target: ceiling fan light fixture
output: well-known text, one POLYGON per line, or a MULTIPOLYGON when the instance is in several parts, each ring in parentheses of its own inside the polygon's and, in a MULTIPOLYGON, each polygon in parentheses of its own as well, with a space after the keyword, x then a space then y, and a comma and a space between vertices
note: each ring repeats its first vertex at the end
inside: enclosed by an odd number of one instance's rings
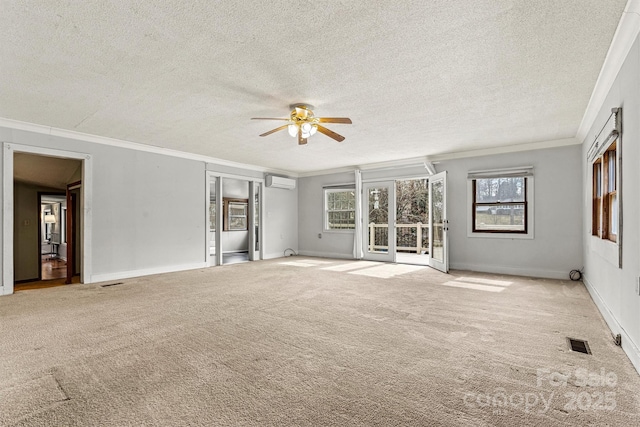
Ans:
POLYGON ((289 118, 252 118, 252 120, 279 120, 289 122, 267 132, 258 135, 262 137, 267 136, 285 129, 291 137, 297 138, 300 145, 306 144, 308 138, 314 135, 319 131, 323 134, 339 142, 344 141, 344 137, 318 123, 329 123, 352 124, 351 119, 344 117, 315 117, 310 105, 303 104, 291 104, 292 111, 289 118))
POLYGON ((308 138, 313 135, 317 132, 317 125, 309 123, 310 122, 307 122, 300 124, 300 130, 303 138, 308 138))

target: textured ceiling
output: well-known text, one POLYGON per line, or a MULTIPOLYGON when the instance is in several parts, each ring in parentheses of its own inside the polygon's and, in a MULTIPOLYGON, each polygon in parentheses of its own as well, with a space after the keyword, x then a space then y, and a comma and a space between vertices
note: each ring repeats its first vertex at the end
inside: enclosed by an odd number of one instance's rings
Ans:
POLYGON ((0 117, 195 153, 233 161, 298 172, 303 172, 468 150, 575 137, 625 4, 626 0, 455 0, 378 2, 351 0, 325 2, 307 1, 202 1, 124 2, 48 0, 44 1, 0 1, 3 28, 0 34, 0 117), (277 126, 277 122, 249 121, 251 117, 283 117, 289 114, 288 104, 297 102, 313 104, 317 116, 349 116, 355 124, 327 126, 347 138, 340 144, 319 133, 301 147, 284 131, 262 139, 257 135, 277 126))

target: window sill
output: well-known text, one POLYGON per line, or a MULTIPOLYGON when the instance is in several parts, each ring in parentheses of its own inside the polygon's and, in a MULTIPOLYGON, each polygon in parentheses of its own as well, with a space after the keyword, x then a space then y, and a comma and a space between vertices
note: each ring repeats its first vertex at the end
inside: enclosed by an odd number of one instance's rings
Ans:
POLYGON ((525 240, 529 239, 530 240, 534 239, 534 236, 532 232, 529 232, 525 234, 521 233, 501 233, 479 232, 474 232, 470 231, 467 233, 467 237, 472 238, 502 239, 521 239, 525 240))
POLYGON ((323 233, 340 234, 353 234, 355 231, 355 229, 337 230, 325 230, 327 229, 323 230, 323 233))

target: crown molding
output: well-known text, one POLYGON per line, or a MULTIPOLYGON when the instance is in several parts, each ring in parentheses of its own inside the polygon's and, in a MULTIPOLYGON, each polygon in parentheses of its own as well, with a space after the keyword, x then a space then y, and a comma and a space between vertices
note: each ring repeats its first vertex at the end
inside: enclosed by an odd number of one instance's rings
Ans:
POLYGON ((599 112, 602 107, 609 92, 640 31, 640 0, 629 0, 625 8, 622 16, 614 35, 602 67, 576 135, 576 139, 582 143, 593 125, 599 112))
POLYGON ((561 147, 580 144, 580 141, 575 138, 568 138, 564 139, 520 144, 465 151, 446 153, 428 156, 428 161, 435 163, 442 161, 463 158, 475 157, 504 154, 518 152, 528 151, 561 147))
POLYGON ((382 162, 357 165, 321 170, 306 172, 299 172, 298 177, 307 177, 343 173, 352 172, 357 169, 364 171, 369 170, 380 170, 416 166, 420 166, 424 167, 424 163, 428 160, 427 156, 422 156, 420 157, 382 162))
POLYGON ((352 172, 357 169, 364 170, 381 170, 395 168, 417 166, 424 167, 426 162, 430 162, 435 163, 447 160, 509 153, 561 147, 580 144, 580 141, 575 138, 568 138, 563 139, 521 144, 480 149, 431 155, 407 159, 359 165, 316 171, 298 173, 299 177, 307 177, 352 172))
POLYGON ((139 151, 204 162, 224 166, 266 173, 284 174, 288 176, 297 177, 297 173, 291 171, 287 171, 225 160, 203 155, 149 145, 118 139, 100 136, 74 131, 42 125, 10 119, 0 117, 0 127, 3 127, 15 130, 27 131, 47 135, 71 139, 80 141, 112 146, 139 151))

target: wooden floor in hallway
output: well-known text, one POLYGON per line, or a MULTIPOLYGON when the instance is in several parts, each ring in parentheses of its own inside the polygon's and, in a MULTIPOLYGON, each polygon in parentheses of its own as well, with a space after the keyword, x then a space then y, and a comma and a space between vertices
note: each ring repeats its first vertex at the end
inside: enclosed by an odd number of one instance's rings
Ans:
POLYGON ((57 279, 66 277, 66 268, 67 264, 65 260, 57 257, 52 258, 47 255, 43 255, 41 263, 41 276, 42 280, 46 280, 57 279))

